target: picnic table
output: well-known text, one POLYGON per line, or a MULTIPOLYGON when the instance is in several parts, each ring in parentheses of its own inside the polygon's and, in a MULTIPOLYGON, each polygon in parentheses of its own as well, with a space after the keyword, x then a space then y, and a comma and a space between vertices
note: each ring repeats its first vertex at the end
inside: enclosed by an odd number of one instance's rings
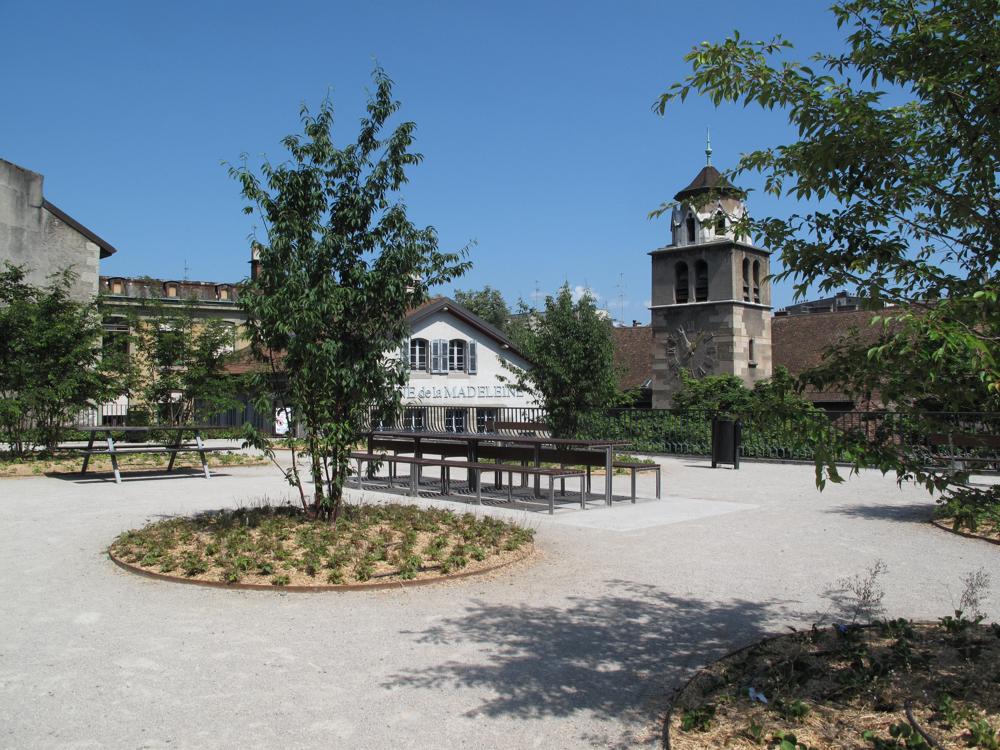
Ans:
MULTIPOLYGON (((419 432, 400 430, 385 430, 368 433, 368 453, 372 452, 372 441, 380 438, 411 442, 415 457, 421 457, 422 443, 444 441, 466 446, 466 457, 469 462, 476 463, 480 460, 480 449, 482 445, 514 446, 531 448, 533 465, 537 468, 541 466, 543 447, 550 446, 554 449, 568 451, 575 449, 604 453, 605 481, 605 503, 611 506, 614 456, 614 450, 630 446, 628 441, 526 436, 487 433, 419 432)), ((535 475, 535 496, 540 497, 540 479, 535 475)), ((474 480, 470 476, 470 485, 474 480)))
POLYGON ((121 477, 118 456, 133 454, 169 454, 168 472, 172 471, 178 453, 197 452, 201 459, 202 468, 206 479, 212 477, 206 459, 206 453, 215 451, 236 449, 240 446, 229 445, 223 446, 206 446, 201 436, 204 431, 227 429, 215 426, 197 425, 164 426, 160 425, 140 426, 106 426, 76 427, 77 431, 89 433, 89 439, 85 448, 65 446, 66 449, 79 451, 84 455, 81 474, 86 474, 92 455, 110 455, 116 483, 121 483, 121 477), (140 441, 128 441, 129 436, 136 437, 153 431, 170 435, 171 439, 163 443, 151 443, 140 441), (126 441, 116 442, 115 434, 125 435, 126 441), (94 446, 98 436, 103 436, 102 441, 105 445, 94 446), (191 435, 188 441, 184 440, 185 434, 191 435))

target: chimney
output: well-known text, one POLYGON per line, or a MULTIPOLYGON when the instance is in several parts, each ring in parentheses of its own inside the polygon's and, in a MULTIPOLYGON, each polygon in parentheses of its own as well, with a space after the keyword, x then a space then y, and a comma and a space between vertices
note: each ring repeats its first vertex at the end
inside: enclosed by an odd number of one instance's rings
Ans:
POLYGON ((633 319, 632 322, 632 327, 638 327, 640 324, 638 320, 633 319))

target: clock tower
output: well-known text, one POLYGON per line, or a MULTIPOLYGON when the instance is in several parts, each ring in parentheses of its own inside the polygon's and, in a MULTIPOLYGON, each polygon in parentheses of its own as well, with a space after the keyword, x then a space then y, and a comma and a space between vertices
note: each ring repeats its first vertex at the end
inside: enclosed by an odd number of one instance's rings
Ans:
POLYGON ((649 253, 652 260, 653 408, 670 408, 673 394, 681 387, 681 370, 687 370, 694 378, 727 373, 741 378, 748 387, 771 375, 771 293, 768 279, 770 251, 754 246, 746 237, 737 234, 737 223, 747 214, 741 191, 729 183, 710 162, 711 146, 706 147, 707 164, 687 187, 677 193, 671 219, 672 243, 649 253))

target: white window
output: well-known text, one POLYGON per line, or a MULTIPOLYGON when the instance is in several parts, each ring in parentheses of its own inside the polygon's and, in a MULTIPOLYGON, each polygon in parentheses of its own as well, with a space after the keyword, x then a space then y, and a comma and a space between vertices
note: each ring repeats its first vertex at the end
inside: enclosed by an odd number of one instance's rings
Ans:
POLYGON ((445 416, 445 429, 449 432, 466 432, 466 409, 447 409, 445 416))
POLYGON ((425 430, 425 408, 407 408, 404 413, 403 418, 403 429, 405 430, 421 432, 425 430))
POLYGON ((445 340, 435 340, 431 342, 431 373, 448 373, 448 342, 445 340))
POLYGON ((451 372, 464 372, 466 369, 466 343, 464 340, 454 339, 448 343, 448 370, 451 372))
POLYGON ((410 339, 409 350, 409 364, 410 370, 421 371, 427 371, 428 367, 428 362, 427 358, 428 352, 428 343, 426 339, 418 338, 410 339))
POLYGON ((476 408, 476 431, 481 433, 492 432, 496 431, 496 424, 498 417, 498 410, 495 408, 476 408))

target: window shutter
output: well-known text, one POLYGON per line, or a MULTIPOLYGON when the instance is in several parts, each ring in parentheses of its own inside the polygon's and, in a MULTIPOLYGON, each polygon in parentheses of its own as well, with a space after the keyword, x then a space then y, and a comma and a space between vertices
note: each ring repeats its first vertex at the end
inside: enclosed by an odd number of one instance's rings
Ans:
POLYGON ((467 369, 469 374, 477 374, 477 342, 472 340, 468 341, 467 358, 467 369))
POLYGON ((447 343, 441 340, 435 340, 431 342, 431 372, 436 373, 445 372, 447 368, 447 364, 446 360, 447 354, 447 343))
POLYGON ((401 346, 400 355, 401 360, 405 368, 409 369, 411 360, 410 358, 411 344, 410 339, 406 338, 401 346))

